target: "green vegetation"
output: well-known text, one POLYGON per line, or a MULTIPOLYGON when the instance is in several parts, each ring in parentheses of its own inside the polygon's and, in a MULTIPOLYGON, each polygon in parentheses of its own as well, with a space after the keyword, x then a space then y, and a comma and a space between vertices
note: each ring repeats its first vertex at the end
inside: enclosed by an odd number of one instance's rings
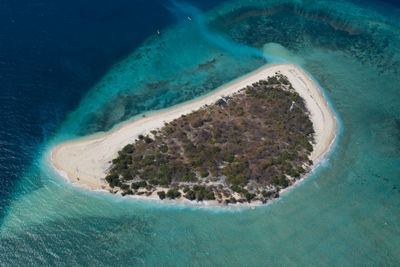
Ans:
POLYGON ((277 197, 279 189, 287 187, 305 173, 310 163, 309 156, 313 148, 313 127, 302 99, 294 90, 285 76, 278 74, 245 88, 231 97, 221 98, 214 104, 175 119, 160 129, 151 131, 152 137, 140 135, 135 142, 124 147, 112 162, 112 167, 105 179, 112 188, 118 187, 126 194, 143 194, 144 190, 148 193, 157 192, 160 199, 176 199, 182 196, 190 200, 223 200, 231 202, 261 200, 277 197), (159 188, 169 189, 166 193, 159 188))
POLYGON ((157 193, 159 197, 161 200, 164 199, 165 199, 166 195, 164 191, 158 191, 157 193))
POLYGON ((182 195, 181 194, 178 190, 179 189, 170 189, 169 191, 168 189, 167 196, 168 198, 173 199, 178 198, 182 195))

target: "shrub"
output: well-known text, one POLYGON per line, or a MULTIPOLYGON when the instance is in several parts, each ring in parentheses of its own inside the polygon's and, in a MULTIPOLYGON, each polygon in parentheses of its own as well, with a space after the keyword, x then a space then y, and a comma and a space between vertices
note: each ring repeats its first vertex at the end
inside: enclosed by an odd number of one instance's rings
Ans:
POLYGON ((314 151, 313 150, 313 147, 311 143, 309 142, 307 142, 306 147, 306 149, 310 152, 314 151))
POLYGON ((166 195, 164 191, 158 191, 157 193, 159 197, 161 200, 165 199, 166 195))
POLYGON ((279 185, 279 178, 275 176, 271 178, 271 182, 275 185, 279 185))
POLYGON ((125 146, 122 150, 124 153, 133 153, 134 151, 134 146, 131 144, 129 144, 125 146))
POLYGON ((279 178, 279 180, 278 184, 283 187, 284 187, 284 188, 288 186, 288 182, 287 178, 283 175, 282 174, 279 178))
POLYGON ((244 193, 246 194, 244 194, 247 201, 250 202, 256 195, 257 194, 246 192, 244 193))
POLYGON ((201 127, 204 123, 205 122, 201 119, 199 119, 191 123, 192 127, 195 128, 201 127))
POLYGON ((190 153, 188 154, 195 152, 196 148, 196 147, 193 143, 189 141, 188 143, 183 146, 185 147, 183 147, 185 152, 190 153))
POLYGON ((144 140, 147 144, 151 144, 149 143, 153 142, 153 139, 148 136, 147 135, 144 139, 144 140))
POLYGON ((221 98, 222 99, 218 99, 215 103, 215 105, 220 106, 226 104, 226 102, 221 98))
POLYGON ((168 150, 168 146, 164 144, 160 146, 159 149, 162 153, 166 153, 168 150))
POLYGON ((186 182, 193 182, 197 180, 196 177, 195 173, 191 172, 187 172, 189 173, 185 173, 181 178, 181 181, 186 182))
POLYGON ((115 186, 119 186, 120 184, 119 178, 118 174, 111 174, 106 176, 105 180, 109 183, 110 187, 114 188, 115 186))
POLYGON ((125 184, 121 184, 120 187, 123 191, 125 191, 129 190, 129 185, 125 184))
POLYGON ((172 134, 173 132, 174 134, 175 129, 172 127, 167 127, 167 125, 164 129, 165 134, 168 136, 172 134))
POLYGON ((278 84, 279 82, 277 77, 275 76, 271 77, 268 77, 267 82, 268 80, 268 84, 272 85, 273 84, 278 84))
POLYGON ((138 183, 132 183, 131 186, 131 188, 135 190, 139 189, 139 187, 138 183))
POLYGON ((169 191, 168 189, 167 196, 168 198, 173 199, 178 198, 182 195, 181 194, 177 189, 170 189, 169 191))
POLYGON ((232 191, 239 193, 243 192, 242 191, 242 188, 237 185, 232 185, 231 187, 232 191))
POLYGON ((215 198, 215 196, 212 188, 211 187, 207 187, 207 188, 204 186, 195 185, 194 187, 193 185, 193 190, 198 201, 207 200, 214 200, 215 198))
POLYGON ((155 156, 153 155, 148 155, 144 157, 141 163, 144 166, 150 165, 154 164, 155 156))
POLYGON ((200 171, 200 176, 203 178, 207 177, 209 174, 208 170, 203 168, 201 168, 200 171))
POLYGON ((206 195, 206 199, 210 200, 214 200, 215 198, 214 192, 211 190, 207 190, 206 195))
POLYGON ((263 195, 263 197, 267 198, 271 196, 273 193, 272 191, 268 191, 268 192, 264 190, 263 190, 261 194, 263 195))
POLYGON ((150 181, 149 179, 149 184, 154 185, 159 185, 160 183, 160 181, 156 179, 151 179, 150 181))
POLYGON ((225 151, 223 154, 223 160, 227 162, 232 163, 234 161, 235 157, 235 152, 233 151, 225 151))
POLYGON ((233 185, 238 185, 245 186, 247 184, 248 180, 244 175, 245 174, 239 174, 237 175, 232 175, 228 176, 228 181, 233 185))
POLYGON ((304 167, 303 169, 300 165, 297 169, 297 172, 301 174, 305 172, 304 167))
POLYGON ((190 190, 186 192, 185 197, 186 198, 190 200, 192 200, 196 199, 196 195, 194 191, 192 190, 190 190))

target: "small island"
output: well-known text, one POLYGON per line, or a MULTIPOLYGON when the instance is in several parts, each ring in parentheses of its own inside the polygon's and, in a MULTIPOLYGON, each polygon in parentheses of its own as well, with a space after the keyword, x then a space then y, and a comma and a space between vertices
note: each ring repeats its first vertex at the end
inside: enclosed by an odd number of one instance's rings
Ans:
POLYGON ((150 195, 157 193, 160 199, 167 198, 171 199, 182 198, 199 201, 208 200, 215 200, 221 203, 229 203, 259 201, 266 203, 268 199, 278 197, 281 189, 289 186, 307 172, 312 164, 309 156, 313 149, 313 126, 303 100, 293 88, 287 77, 277 73, 276 75, 252 84, 230 96, 220 98, 213 105, 206 105, 198 110, 182 116, 168 123, 160 129, 152 130, 150 135, 139 135, 133 144, 126 145, 112 161, 112 167, 105 178, 111 188, 121 191, 122 195, 150 195))
POLYGON ((212 203, 224 205, 242 203, 265 203, 279 197, 282 191, 296 184, 314 168, 329 149, 335 138, 337 125, 335 116, 318 85, 299 67, 289 64, 266 66, 217 89, 213 92, 197 99, 171 108, 149 114, 125 123, 109 132, 59 144, 51 150, 51 160, 57 172, 69 181, 85 188, 106 191, 126 197, 130 196, 163 201, 176 200, 193 201, 197 203, 212 203))

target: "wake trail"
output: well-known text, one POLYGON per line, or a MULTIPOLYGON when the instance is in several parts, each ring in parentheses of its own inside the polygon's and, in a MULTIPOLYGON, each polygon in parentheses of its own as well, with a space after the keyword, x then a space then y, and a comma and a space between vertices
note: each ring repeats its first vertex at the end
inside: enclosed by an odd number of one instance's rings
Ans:
POLYGON ((187 3, 172 0, 171 5, 166 7, 172 14, 179 19, 188 17, 192 18, 189 23, 193 23, 197 28, 202 36, 209 41, 221 48, 233 54, 237 55, 257 57, 263 58, 269 63, 281 63, 285 62, 283 59, 275 55, 268 53, 264 53, 260 50, 250 46, 240 43, 236 42, 221 35, 216 33, 211 32, 207 27, 203 14, 199 9, 194 6, 187 3))

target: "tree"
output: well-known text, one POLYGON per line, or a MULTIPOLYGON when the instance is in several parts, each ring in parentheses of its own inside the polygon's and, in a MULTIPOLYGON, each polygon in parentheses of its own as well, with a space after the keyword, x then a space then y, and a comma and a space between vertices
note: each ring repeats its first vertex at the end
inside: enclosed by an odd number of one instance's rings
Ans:
POLYGON ((129 144, 125 146, 122 150, 124 153, 133 153, 134 149, 134 146, 131 144, 129 144))
POLYGON ((120 184, 119 178, 118 174, 112 173, 114 174, 107 175, 105 179, 108 183, 109 183, 110 187, 114 188, 115 186, 119 186, 120 184))
POLYGON ((250 202, 256 195, 256 194, 248 192, 249 191, 246 191, 245 196, 248 202, 250 202))
POLYGON ((187 172, 189 173, 185 173, 181 178, 182 181, 187 182, 193 182, 197 180, 196 177, 195 173, 191 172, 187 172))
POLYGON ((279 178, 279 180, 278 184, 283 187, 286 188, 288 186, 288 182, 287 178, 283 175, 282 174, 279 178))
POLYGON ((192 200, 196 199, 196 195, 194 191, 192 190, 190 190, 186 192, 185 197, 186 198, 190 200, 192 200))
POLYGON ((147 135, 144 139, 144 140, 147 144, 151 144, 149 143, 153 142, 153 139, 148 136, 147 135))
POLYGON ((159 149, 162 153, 166 153, 168 150, 168 146, 164 144, 162 144, 159 148, 159 149))
POLYGON ((178 198, 182 195, 181 194, 177 189, 170 189, 169 191, 168 189, 167 196, 168 198, 173 199, 178 198))
POLYGON ((161 200, 165 199, 166 195, 164 191, 158 191, 157 193, 159 197, 161 200))
POLYGON ((273 193, 272 191, 268 191, 268 192, 264 190, 262 192, 263 197, 267 198, 271 196, 273 193))

